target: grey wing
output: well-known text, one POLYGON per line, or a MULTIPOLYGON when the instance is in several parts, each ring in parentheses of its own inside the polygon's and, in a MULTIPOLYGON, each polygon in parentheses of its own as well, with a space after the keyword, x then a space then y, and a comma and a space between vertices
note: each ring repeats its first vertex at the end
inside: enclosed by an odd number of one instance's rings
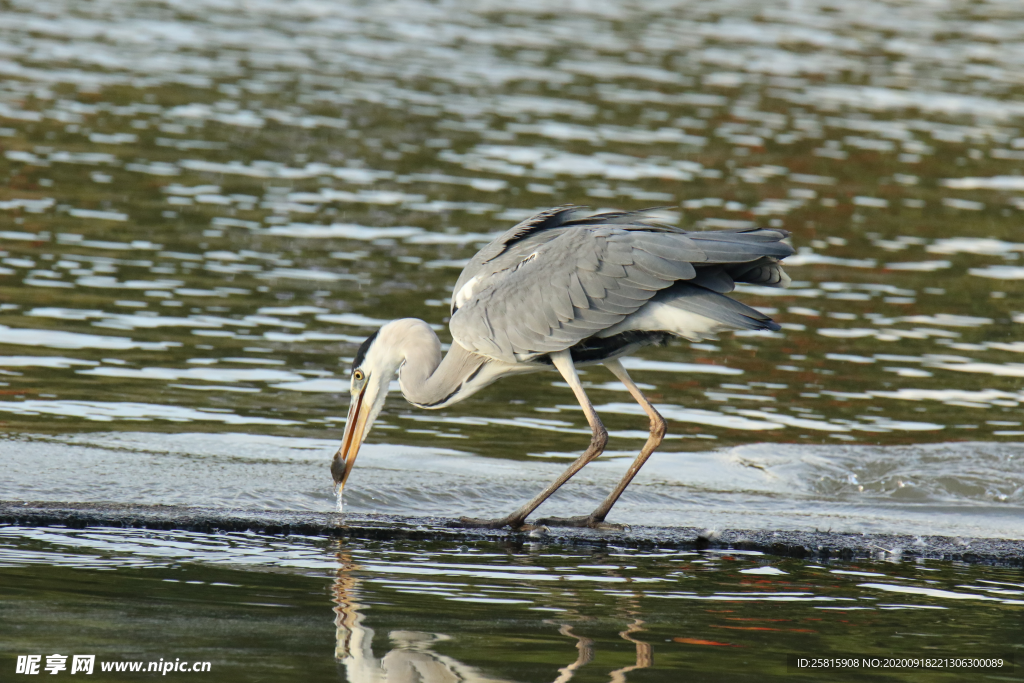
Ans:
POLYGON ((552 239, 525 240, 502 256, 499 271, 471 278, 455 296, 456 310, 449 324, 454 340, 476 353, 508 362, 521 361, 567 348, 616 324, 643 306, 653 295, 678 280, 689 280, 697 274, 692 263, 706 261, 706 254, 684 234, 650 232, 614 226, 583 226, 562 231, 552 239))
POLYGON ((502 257, 504 269, 472 277, 453 297, 456 309, 449 323, 453 338, 464 347, 479 354, 511 363, 565 349, 615 324, 647 302, 654 294, 678 279, 692 278, 695 273, 690 260, 704 258, 698 249, 677 260, 662 259, 623 239, 625 231, 607 227, 564 231, 546 242, 526 241, 502 257))
POLYGON ((511 363, 566 349, 615 325, 647 303, 655 294, 678 281, 694 279, 700 270, 754 262, 764 257, 776 260, 792 253, 792 248, 779 242, 786 234, 781 231, 766 231, 689 233, 675 228, 645 224, 626 214, 606 214, 565 221, 560 225, 504 245, 502 251, 462 275, 453 298, 453 314, 449 325, 454 339, 465 348, 485 356, 511 363))
MULTIPOLYGON (((540 244, 557 237, 567 229, 624 224, 650 231, 664 230, 679 233, 686 233, 678 228, 652 225, 645 222, 649 217, 650 210, 627 212, 609 212, 586 216, 584 206, 565 205, 540 212, 522 221, 497 237, 479 251, 467 264, 460 275, 454 291, 459 292, 467 282, 478 276, 485 277, 513 266, 540 244)), ((452 315, 459 305, 453 296, 452 315)))
MULTIPOLYGON (((553 230, 563 226, 582 210, 582 207, 567 205, 543 211, 524 220, 494 239, 473 256, 464 268, 455 286, 454 292, 459 292, 468 281, 477 276, 489 275, 505 268, 499 262, 522 241, 543 232, 553 230)), ((455 299, 453 296, 452 315, 457 307, 455 299)))

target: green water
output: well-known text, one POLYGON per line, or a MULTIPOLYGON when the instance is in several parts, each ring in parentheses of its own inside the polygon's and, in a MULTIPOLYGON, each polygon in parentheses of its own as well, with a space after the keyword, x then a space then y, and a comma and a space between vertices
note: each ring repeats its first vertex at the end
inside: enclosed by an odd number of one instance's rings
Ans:
MULTIPOLYGON (((1024 578, 1019 569, 967 566, 941 562, 897 563, 869 562, 820 564, 750 553, 564 549, 539 546, 340 541, 299 537, 106 530, 18 529, 0 529, 0 614, 3 620, 0 660, 7 681, 17 654, 95 654, 98 662, 175 660, 211 662, 210 674, 168 673, 167 680, 200 679, 218 680, 479 681, 565 681, 792 680, 883 680, 902 681, 1019 680, 1024 677, 1010 662, 1021 658, 1024 578), (787 669, 787 655, 933 658, 963 656, 1006 658, 1006 668, 967 672, 950 670, 803 673, 787 669)), ((133 680, 132 673, 104 673, 96 669, 96 680, 133 680)))
MULTIPOLYGON (((664 220, 695 229, 727 225, 779 225, 793 231, 792 290, 741 289, 741 298, 776 315, 785 330, 649 351, 645 358, 690 364, 669 370, 638 361, 632 368, 657 403, 676 409, 667 450, 699 450, 758 441, 891 444, 968 440, 1019 441, 1021 284, 1022 136, 1018 52, 995 47, 1020 37, 1020 8, 1010 4, 806 4, 768 9, 754 2, 642 5, 607 3, 593 9, 416 3, 249 3, 244 10, 214 2, 33 3, 9 0, 0 6, 5 81, 0 86, 0 230, 5 421, 13 429, 73 431, 105 426, 175 431, 182 421, 213 432, 235 424, 263 433, 316 437, 336 431, 345 412, 345 365, 355 345, 383 320, 411 315, 442 325, 460 264, 493 235, 540 208, 567 203, 633 209, 661 205, 664 220)), ((424 423, 400 401, 388 406, 374 442, 467 441, 489 457, 522 458, 524 428, 541 441, 545 418, 563 427, 584 426, 571 394, 542 375, 515 379, 424 423)), ((602 370, 585 378, 622 449, 637 449, 643 424, 622 407, 629 397, 602 370)), ((552 443, 527 452, 571 454, 580 439, 546 435, 552 443)))
MULTIPOLYGON (((776 317, 784 329, 646 350, 625 364, 668 421, 668 438, 615 509, 622 522, 701 526, 750 526, 1022 537, 1021 400, 1022 167, 1021 10, 1013 3, 962 4, 691 2, 509 7, 484 3, 166 2, 115 0, 107 3, 3 1, 0 8, 0 416, 11 439, 0 444, 10 476, 0 482, 2 498, 333 509, 328 465, 348 408, 347 367, 358 343, 387 319, 423 317, 447 340, 448 299, 462 265, 484 242, 536 210, 564 203, 629 210, 662 205, 661 219, 688 228, 760 225, 787 228, 799 253, 786 261, 795 285, 786 291, 742 286, 736 296, 776 317)), ((573 396, 555 374, 509 378, 444 411, 422 411, 390 398, 353 475, 348 510, 495 517, 529 499, 586 446, 589 429, 573 396), (418 478, 411 453, 448 459, 418 478)), ((648 436, 645 415, 609 373, 593 367, 581 379, 611 435, 607 454, 574 480, 541 514, 581 514, 600 501, 648 436)))
MULTIPOLYGON (((1018 2, 763 2, 728 0, 628 3, 145 1, 0 0, 0 498, 333 510, 328 464, 347 413, 347 366, 358 344, 385 320, 411 315, 443 327, 458 270, 482 243, 538 209, 566 203, 629 210, 661 205, 661 220, 691 229, 761 225, 792 230, 791 290, 741 287, 736 296, 774 316, 783 330, 648 350, 626 366, 669 421, 669 437, 613 510, 612 521, 698 527, 827 529, 979 537, 1024 538, 1022 220, 1024 208, 1024 12, 1018 2)), ((319 541, 102 532, 6 531, 0 595, 0 645, 5 655, 94 653, 100 658, 210 660, 216 680, 681 680, 815 679, 950 680, 1014 678, 1019 673, 902 672, 802 674, 786 672, 786 653, 1019 654, 1021 578, 1018 570, 933 564, 810 565, 764 558, 389 545, 332 545, 319 541), (742 574, 764 562, 787 574, 742 574), (894 593, 868 583, 911 586, 918 592, 894 593)), ((346 510, 493 518, 533 496, 585 447, 589 430, 571 393, 553 374, 508 379, 445 411, 425 413, 390 399, 350 481, 346 510)), ((595 367, 581 377, 610 434, 609 449, 538 513, 584 514, 606 495, 646 438, 646 420, 612 376, 595 367)))

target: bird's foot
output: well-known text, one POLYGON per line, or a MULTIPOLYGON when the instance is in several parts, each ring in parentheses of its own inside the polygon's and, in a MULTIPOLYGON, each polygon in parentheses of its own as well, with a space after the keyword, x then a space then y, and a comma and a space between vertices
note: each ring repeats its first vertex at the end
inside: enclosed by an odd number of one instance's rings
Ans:
POLYGON ((620 531, 626 529, 623 525, 608 523, 588 515, 566 518, 560 518, 554 517, 541 519, 536 522, 536 525, 588 528, 601 530, 620 531))
POLYGON ((463 528, 475 528, 498 529, 505 527, 510 527, 514 530, 531 530, 535 528, 533 525, 524 524, 524 520, 506 517, 498 519, 482 519, 463 517, 456 522, 451 526, 463 528))

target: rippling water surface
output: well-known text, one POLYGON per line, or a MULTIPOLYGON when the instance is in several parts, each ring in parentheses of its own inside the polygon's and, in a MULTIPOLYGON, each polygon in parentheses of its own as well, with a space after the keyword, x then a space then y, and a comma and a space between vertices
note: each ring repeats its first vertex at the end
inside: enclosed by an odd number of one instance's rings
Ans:
MULTIPOLYGON (((800 674, 787 669, 787 655, 849 654, 905 658, 966 657, 1005 658, 1006 668, 978 671, 873 671, 887 681, 1021 680, 1019 627, 1024 591, 1020 570, 959 566, 939 562, 826 564, 770 559, 753 551, 690 552, 614 549, 598 551, 397 542, 377 543, 302 538, 272 539, 252 534, 206 534, 105 530, 29 529, 10 527, 0 531, 0 610, 17 616, 17 629, 6 632, 0 650, 4 670, 19 653, 95 654, 97 663, 122 661, 209 661, 211 680, 278 680, 419 681, 423 683, 521 681, 678 681, 682 672, 692 680, 865 680, 865 671, 800 674)), ((105 680, 132 680, 131 676, 109 674, 105 680)))
MULTIPOLYGON (((668 419, 671 437, 622 502, 624 517, 673 524, 768 524, 1022 536, 1022 287, 1024 13, 1015 2, 962 3, 804 2, 521 3, 95 2, 5 0, 0 7, 0 412, 6 431, 37 435, 4 442, 4 454, 20 473, 4 483, 4 497, 153 502, 173 498, 321 509, 331 507, 327 463, 347 407, 347 365, 359 341, 386 319, 416 315, 444 329, 451 289, 463 263, 491 236, 540 208, 566 203, 625 209, 662 206, 661 219, 684 227, 781 226, 793 231, 792 289, 740 287, 739 298, 772 314, 784 328, 650 350, 626 364, 668 419), (289 470, 258 458, 288 452, 289 470), (196 472, 228 472, 208 487, 196 472)), ((417 411, 396 397, 388 404, 350 486, 352 510, 460 512, 519 501, 586 444, 587 426, 569 390, 552 374, 510 379, 440 414, 417 411), (454 454, 449 475, 430 457, 454 454)), ((554 504, 582 512, 642 444, 646 420, 611 375, 596 367, 582 378, 611 432, 611 459, 554 504)))

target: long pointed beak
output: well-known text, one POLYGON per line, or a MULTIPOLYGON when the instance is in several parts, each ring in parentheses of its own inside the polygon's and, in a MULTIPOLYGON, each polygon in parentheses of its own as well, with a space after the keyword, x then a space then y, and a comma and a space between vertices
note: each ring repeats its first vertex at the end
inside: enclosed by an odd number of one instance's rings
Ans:
POLYGON ((331 469, 336 488, 336 493, 340 495, 352 470, 363 439, 370 406, 364 404, 364 398, 366 391, 365 386, 362 391, 352 399, 341 446, 334 456, 331 469))

